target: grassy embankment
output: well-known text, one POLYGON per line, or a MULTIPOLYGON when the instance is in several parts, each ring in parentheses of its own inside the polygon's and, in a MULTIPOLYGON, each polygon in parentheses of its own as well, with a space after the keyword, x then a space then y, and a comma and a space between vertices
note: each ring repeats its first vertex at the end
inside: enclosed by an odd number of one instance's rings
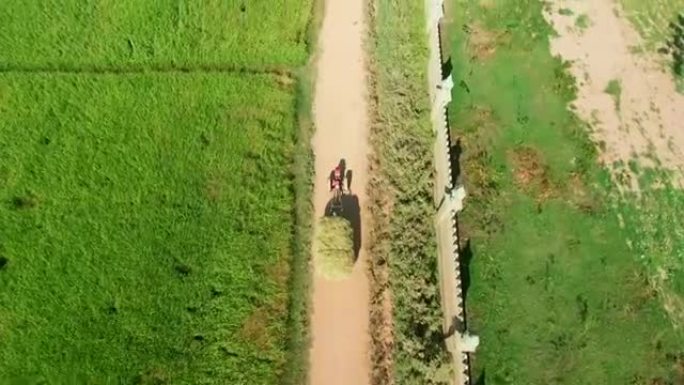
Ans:
POLYGON ((422 384, 437 383, 449 359, 442 340, 442 318, 438 288, 436 249, 434 239, 432 188, 433 164, 433 135, 429 120, 430 109, 427 89, 427 39, 424 31, 425 21, 423 3, 392 0, 377 0, 370 5, 371 35, 370 41, 372 78, 373 124, 372 144, 375 151, 371 188, 373 223, 372 267, 373 277, 373 311, 371 321, 375 330, 382 330, 382 325, 391 322, 393 327, 392 339, 383 334, 372 333, 376 338, 373 342, 373 383, 422 384), (387 318, 381 303, 386 289, 390 289, 392 301, 391 321, 387 318))
POLYGON ((102 7, 69 2, 50 12, 14 2, 0 10, 2 68, 9 71, 0 78, 0 212, 0 336, 0 367, 4 382, 47 379, 54 384, 131 382, 146 383, 300 383, 306 374, 311 168, 308 68, 302 68, 318 25, 308 18, 312 1, 297 1, 287 5, 287 26, 279 10, 259 11, 260 5, 204 7, 161 7, 151 23, 142 17, 154 9, 129 2, 102 7), (270 68, 301 75, 297 87, 287 74, 246 75, 218 73, 232 68, 248 73, 270 68), (236 24, 243 34, 227 43, 222 39, 236 34, 236 24), (192 74, 167 71, 179 67, 192 74))
POLYGON ((567 73, 563 63, 549 54, 548 37, 553 33, 542 17, 542 4, 536 1, 498 2, 483 3, 455 0, 450 3, 450 37, 456 87, 450 113, 453 135, 463 143, 463 176, 469 196, 461 220, 462 231, 470 238, 472 250, 471 285, 467 294, 468 319, 483 343, 475 357, 475 378, 486 377, 486 384, 584 384, 588 383, 617 384, 680 381, 684 336, 671 325, 677 321, 663 309, 663 299, 674 298, 654 277, 659 267, 667 267, 671 286, 682 285, 680 257, 684 228, 676 213, 684 202, 680 193, 671 189, 651 190, 647 180, 657 173, 642 169, 643 199, 618 195, 607 174, 597 163, 595 146, 588 140, 587 127, 566 108, 575 95, 575 82, 567 73))

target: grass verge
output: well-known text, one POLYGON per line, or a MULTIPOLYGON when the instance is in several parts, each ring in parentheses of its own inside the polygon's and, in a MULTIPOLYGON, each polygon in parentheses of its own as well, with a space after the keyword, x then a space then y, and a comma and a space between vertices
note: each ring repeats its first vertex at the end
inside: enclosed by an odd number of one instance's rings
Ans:
MULTIPOLYGON (((466 295, 470 327, 481 336, 481 345, 474 357, 474 378, 489 384, 578 384, 677 383, 682 381, 684 334, 672 326, 673 318, 663 308, 664 293, 652 276, 663 264, 645 269, 640 255, 665 255, 682 243, 671 243, 674 231, 666 226, 682 222, 671 215, 676 206, 671 190, 650 193, 652 198, 642 202, 618 195, 607 172, 598 166, 595 148, 587 136, 587 126, 566 107, 576 96, 575 81, 568 75, 566 65, 550 55, 548 39, 553 32, 542 16, 542 3, 530 0, 511 2, 477 2, 453 0, 450 28, 455 89, 450 115, 455 137, 463 144, 462 168, 469 197, 460 219, 461 231, 469 237, 473 255, 471 285, 466 295), (494 40, 483 42, 468 35, 476 28, 485 29, 494 40), (491 47, 487 56, 477 54, 481 44, 491 47), (654 227, 656 219, 664 222, 654 227)), ((617 86, 608 92, 619 94, 617 86)))
POLYGON ((370 47, 371 54, 373 127, 370 139, 376 156, 372 161, 372 177, 370 187, 373 238, 371 268, 373 282, 371 323, 375 331, 373 345, 373 384, 430 384, 438 382, 438 373, 448 360, 442 336, 442 318, 438 287, 436 249, 434 239, 432 191, 433 159, 432 149, 433 135, 429 120, 430 109, 427 91, 427 41, 424 31, 424 9, 422 3, 393 0, 377 0, 371 3, 369 10, 371 30, 370 47), (391 318, 387 313, 387 298, 391 298, 391 318), (389 326, 393 327, 393 336, 386 332, 389 326))
POLYGON ((306 383, 309 369, 309 349, 310 343, 309 326, 311 303, 311 273, 310 269, 313 207, 312 203, 314 162, 314 155, 311 146, 311 141, 314 131, 312 112, 316 54, 318 35, 324 13, 324 0, 313 0, 306 36, 307 51, 309 56, 308 64, 299 70, 295 103, 299 128, 294 155, 293 169, 295 193, 295 233, 293 239, 293 257, 289 285, 290 289, 287 350, 287 365, 281 380, 282 385, 300 385, 306 383))

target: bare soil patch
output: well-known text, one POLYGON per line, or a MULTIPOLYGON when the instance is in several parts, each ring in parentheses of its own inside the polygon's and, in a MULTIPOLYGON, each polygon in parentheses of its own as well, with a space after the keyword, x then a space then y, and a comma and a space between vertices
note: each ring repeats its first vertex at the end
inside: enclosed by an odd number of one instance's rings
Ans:
POLYGON ((539 151, 529 146, 525 146, 515 149, 510 153, 510 157, 514 166, 513 174, 516 183, 521 190, 533 194, 538 201, 542 202, 554 195, 554 189, 549 176, 548 167, 539 151))
POLYGON ((505 42, 506 36, 506 32, 496 32, 488 30, 485 26, 479 23, 476 23, 469 26, 469 34, 470 38, 468 44, 473 57, 477 60, 486 60, 494 55, 497 47, 505 42))
MULTIPOLYGON (((608 166, 620 161, 626 163, 636 158, 643 167, 661 166, 676 171, 675 181, 681 186, 684 164, 684 131, 681 123, 684 119, 684 96, 677 92, 675 80, 670 72, 656 56, 647 52, 637 52, 635 48, 643 45, 642 40, 634 28, 626 18, 619 4, 611 0, 573 1, 568 0, 552 0, 545 16, 554 26, 559 35, 550 42, 552 52, 571 62, 570 71, 578 81, 578 96, 574 106, 579 115, 587 122, 593 122, 592 136, 596 143, 601 143, 601 160, 608 166), (568 9, 575 15, 586 15, 592 22, 578 30, 575 17, 558 12, 559 9, 568 9)), ((635 178, 623 178, 622 183, 635 190, 639 188, 635 178)))

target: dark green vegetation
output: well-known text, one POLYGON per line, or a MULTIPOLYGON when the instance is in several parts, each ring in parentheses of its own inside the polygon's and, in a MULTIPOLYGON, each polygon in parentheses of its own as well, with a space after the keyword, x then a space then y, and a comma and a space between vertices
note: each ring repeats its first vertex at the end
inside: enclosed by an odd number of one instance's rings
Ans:
POLYGON ((606 93, 612 96, 614 100, 616 110, 618 111, 620 110, 622 90, 622 86, 619 80, 615 79, 609 81, 604 91, 606 93))
POLYGON ((673 71, 677 76, 684 77, 684 9, 678 16, 675 22, 671 23, 672 36, 670 44, 671 46, 673 61, 673 71))
POLYGON ((425 87, 427 83, 426 63, 427 53, 423 2, 388 0, 377 0, 371 10, 374 81, 375 118, 372 140, 376 155, 373 179, 371 183, 374 239, 372 254, 375 309, 371 320, 377 328, 383 321, 380 305, 384 289, 389 285, 392 295, 393 305, 394 347, 388 347, 385 340, 374 340, 374 366, 373 381, 377 384, 387 383, 389 377, 393 377, 396 384, 438 384, 441 370, 449 360, 442 339, 442 316, 439 297, 433 221, 434 207, 432 200, 433 135, 429 120, 430 107, 425 87))
POLYGON ((91 76, 1 76, 0 85, 0 254, 8 261, 0 273, 0 364, 3 382, 31 374, 55 384, 133 382, 136 376, 165 379, 169 383, 275 383, 283 364, 286 331, 288 261, 292 223, 292 182, 287 169, 296 133, 292 94, 269 76, 199 75, 91 76))
POLYGON ((68 69, 72 67, 104 68, 115 67, 141 68, 144 64, 167 68, 200 66, 225 68, 244 67, 265 67, 303 65, 307 57, 306 32, 313 0, 257 1, 245 1, 134 0, 101 1, 90 0, 26 1, 6 0, 0 8, 0 68, 53 68, 68 69))
POLYGON ((306 376, 311 172, 309 97, 311 86, 306 60, 311 53, 320 12, 316 1, 305 0, 274 4, 263 1, 191 4, 185 1, 113 2, 63 0, 48 4, 9 2, 0 7, 0 245, 0 383, 99 384, 301 384, 306 376))
POLYGON ((619 195, 607 172, 598 166, 595 148, 587 136, 588 128, 566 108, 575 95, 574 81, 567 73, 563 63, 549 54, 548 36, 553 32, 542 17, 542 3, 531 0, 486 3, 452 0, 450 35, 455 87, 450 113, 454 137, 460 139, 464 151, 461 159, 468 198, 460 223, 462 233, 469 238, 473 253, 471 285, 466 297, 470 326, 483 342, 474 358, 474 377, 489 385, 506 384, 676 384, 682 381, 684 335, 672 325, 680 322, 675 311, 666 313, 664 305, 681 305, 683 278, 681 271, 684 227, 677 210, 684 204, 682 194, 670 188, 655 190, 648 186, 658 173, 641 171, 642 185, 646 190, 642 199, 619 195), (655 278, 662 268, 669 279, 655 278))

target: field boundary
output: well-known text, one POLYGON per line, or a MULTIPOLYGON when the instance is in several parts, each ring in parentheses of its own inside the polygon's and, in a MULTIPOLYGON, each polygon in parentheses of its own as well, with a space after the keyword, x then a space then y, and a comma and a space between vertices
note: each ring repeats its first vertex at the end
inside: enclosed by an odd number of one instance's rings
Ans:
POLYGON ((313 99, 318 41, 318 37, 324 13, 324 0, 313 0, 306 32, 306 42, 309 58, 306 64, 298 72, 296 78, 296 118, 299 129, 296 140, 293 169, 295 195, 294 228, 292 251, 291 270, 289 278, 288 323, 288 332, 286 346, 287 362, 280 383, 284 385, 299 385, 307 383, 309 368, 311 293, 311 271, 310 267, 313 207, 312 197, 313 193, 314 156, 311 140, 315 129, 312 113, 313 99))
POLYGON ((451 91, 453 87, 453 81, 449 68, 444 68, 440 38, 442 30, 441 23, 444 16, 444 0, 425 0, 426 32, 429 46, 428 81, 431 105, 431 122, 435 134, 434 149, 434 163, 435 167, 433 200, 436 208, 435 223, 440 290, 444 319, 443 327, 446 339, 445 343, 453 358, 454 376, 452 380, 455 385, 465 385, 470 383, 470 366, 469 353, 474 352, 478 342, 478 338, 469 336, 466 330, 466 318, 461 276, 461 259, 459 247, 457 215, 462 209, 466 191, 463 186, 454 183, 455 177, 452 165, 456 150, 451 140, 447 114, 447 107, 451 100, 451 91))
POLYGON ((180 74, 189 73, 225 73, 251 75, 269 75, 286 76, 290 78, 296 78, 296 70, 286 67, 266 67, 258 68, 224 65, 197 64, 193 65, 179 65, 170 63, 168 64, 112 65, 114 66, 86 65, 77 66, 71 65, 48 65, 44 66, 0 64, 0 73, 15 74, 63 74, 86 75, 119 75, 157 73, 180 74))

